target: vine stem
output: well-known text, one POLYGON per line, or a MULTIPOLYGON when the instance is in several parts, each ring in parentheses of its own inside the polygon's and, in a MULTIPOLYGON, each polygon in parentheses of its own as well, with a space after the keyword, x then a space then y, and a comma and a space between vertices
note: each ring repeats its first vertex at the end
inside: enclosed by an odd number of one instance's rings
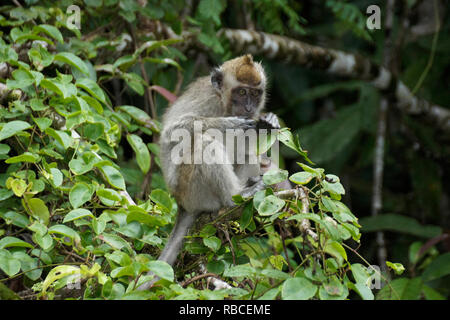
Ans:
POLYGON ((436 25, 435 33, 433 37, 431 50, 427 64, 424 70, 416 84, 411 92, 413 95, 417 93, 426 77, 433 64, 435 54, 439 35, 440 27, 440 21, 439 19, 437 0, 434 0, 433 2, 435 17, 435 27, 436 25))
POLYGON ((85 263, 77 262, 67 262, 69 263, 60 264, 62 263, 50 264, 44 265, 21 272, 9 277, 2 279, 0 279, 0 283, 3 282, 13 279, 17 277, 25 274, 32 271, 43 268, 48 267, 58 266, 63 265, 82 265, 85 263))
POLYGON ((354 249, 348 245, 344 243, 342 243, 343 246, 350 250, 356 255, 369 267, 384 280, 389 287, 392 291, 397 297, 400 301, 400 297, 399 295, 396 291, 391 285, 387 278, 383 276, 383 274, 374 268, 372 266, 369 262, 354 249))

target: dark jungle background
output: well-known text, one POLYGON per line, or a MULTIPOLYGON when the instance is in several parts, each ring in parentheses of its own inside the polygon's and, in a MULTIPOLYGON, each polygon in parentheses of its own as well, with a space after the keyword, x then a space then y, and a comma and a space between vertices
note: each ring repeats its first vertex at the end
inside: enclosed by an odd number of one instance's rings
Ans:
MULTIPOLYGON (((251 52, 266 68, 269 80, 267 111, 277 114, 284 127, 289 127, 315 166, 339 177, 345 191, 341 200, 358 219, 361 234, 360 243, 350 239, 351 250, 346 247, 349 261, 380 266, 384 276, 391 284, 388 289, 374 291, 375 297, 346 282, 344 273, 352 267, 339 264, 337 292, 317 290, 315 298, 448 299, 450 292, 450 147, 450 89, 450 37, 449 2, 444 0, 365 1, 219 0, 104 0, 52 1, 18 0, 3 1, 0 7, 0 79, 1 85, 0 130, 0 298, 58 298, 57 290, 66 285, 52 268, 59 265, 72 266, 85 264, 84 283, 76 298, 161 298, 220 299, 226 297, 249 298, 254 296, 239 292, 214 295, 212 290, 198 293, 208 286, 172 286, 147 296, 130 291, 130 283, 145 270, 137 252, 151 246, 149 254, 154 258, 166 239, 174 220, 177 204, 168 194, 159 167, 157 139, 162 113, 191 81, 210 72, 211 68, 242 53, 251 52), (380 88, 356 69, 344 74, 331 71, 322 55, 309 54, 307 60, 302 63, 280 47, 267 50, 257 41, 250 44, 237 32, 232 41, 224 32, 238 29, 260 32, 320 47, 327 52, 342 51, 371 62, 377 71, 382 65, 393 75, 388 88, 380 88), (397 81, 401 81, 425 107, 415 113, 396 92, 397 81), (366 23, 372 13, 365 13, 370 5, 379 6, 379 29, 370 30, 366 23), (140 205, 139 209, 112 208, 117 200, 123 204, 124 185, 129 195, 140 205), (67 10, 73 4, 80 9, 80 29, 69 29, 66 22, 76 12, 67 10), (79 128, 78 132, 90 145, 76 144, 70 128, 79 128), (92 162, 92 154, 78 155, 82 150, 102 153, 102 162, 92 162), (27 123, 19 129, 6 127, 8 123, 17 120, 27 123), (152 210, 159 213, 151 222, 141 215, 152 210), (131 211, 140 225, 129 223, 131 211), (45 48, 34 45, 36 41, 46 43, 45 48), (114 230, 103 236, 104 227, 114 230)), ((201 235, 203 246, 188 243, 182 256, 204 254, 209 272, 233 278, 237 288, 246 289, 246 280, 256 297, 272 292, 264 298, 299 298, 286 283, 277 288, 271 279, 260 292, 255 286, 255 271, 241 270, 227 271, 230 252, 225 238, 213 236, 214 231, 201 235), (223 264, 214 257, 225 255, 223 264)), ((274 223, 266 242, 248 241, 261 249, 275 247, 270 263, 282 272, 292 271, 284 259, 292 254, 293 269, 302 263, 292 243, 285 249, 270 236, 285 230, 274 223)), ((281 146, 282 168, 292 174, 299 170, 297 162, 308 163, 292 148, 281 146)), ((319 288, 321 282, 333 285, 327 277, 314 279, 314 275, 305 277, 319 288)), ((266 269, 267 263, 247 253, 252 264, 266 269)), ((66 278, 76 272, 68 267, 60 270, 66 278)), ((150 264, 147 269, 160 271, 164 266, 150 264)), ((177 273, 195 259, 187 257, 177 273)), ((293 291, 300 290, 301 282, 291 282, 293 291)), ((164 279, 174 281, 170 273, 164 279)))

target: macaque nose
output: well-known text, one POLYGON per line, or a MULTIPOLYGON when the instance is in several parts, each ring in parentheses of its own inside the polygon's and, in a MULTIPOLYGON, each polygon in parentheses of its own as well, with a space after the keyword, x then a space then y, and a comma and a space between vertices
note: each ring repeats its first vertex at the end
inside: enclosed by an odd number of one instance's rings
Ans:
POLYGON ((250 104, 246 104, 245 107, 246 112, 251 112, 252 110, 252 105, 250 104))

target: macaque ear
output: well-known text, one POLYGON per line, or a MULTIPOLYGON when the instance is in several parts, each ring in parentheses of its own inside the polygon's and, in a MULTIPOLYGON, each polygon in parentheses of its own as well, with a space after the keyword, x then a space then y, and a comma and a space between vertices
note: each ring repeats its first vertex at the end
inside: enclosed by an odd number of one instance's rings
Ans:
POLYGON ((212 85, 215 89, 219 91, 222 89, 223 85, 223 74, 221 70, 219 69, 214 69, 211 73, 211 81, 212 85))

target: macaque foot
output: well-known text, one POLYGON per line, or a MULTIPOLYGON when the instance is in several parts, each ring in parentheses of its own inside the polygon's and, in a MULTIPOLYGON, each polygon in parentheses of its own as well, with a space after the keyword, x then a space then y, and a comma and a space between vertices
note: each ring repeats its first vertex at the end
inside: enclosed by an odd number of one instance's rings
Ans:
POLYGON ((249 187, 245 188, 241 193, 241 195, 245 198, 251 197, 257 192, 265 189, 266 187, 266 186, 261 178, 258 181, 249 187))
POLYGON ((273 113, 269 113, 266 113, 260 116, 258 123, 258 128, 261 129, 280 129, 281 127, 279 123, 278 117, 273 113))

